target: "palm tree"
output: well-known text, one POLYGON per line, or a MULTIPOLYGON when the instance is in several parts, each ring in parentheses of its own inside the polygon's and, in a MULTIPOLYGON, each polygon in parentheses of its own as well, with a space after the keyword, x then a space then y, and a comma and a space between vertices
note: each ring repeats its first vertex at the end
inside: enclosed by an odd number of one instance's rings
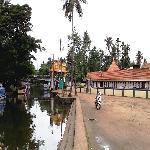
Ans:
POLYGON ((76 8, 77 13, 78 11, 79 17, 82 17, 83 14, 80 2, 85 3, 86 5, 87 1, 85 0, 65 0, 65 2, 63 6, 63 10, 65 11, 65 15, 69 20, 70 22, 73 21, 73 16, 74 8, 76 8))
MULTIPOLYGON (((65 17, 67 17, 68 18, 71 23, 72 21, 72 37, 74 34, 74 24, 73 20, 74 8, 76 8, 77 13, 78 11, 79 17, 82 17, 83 14, 82 9, 80 2, 86 4, 87 2, 87 0, 65 0, 65 2, 63 6, 63 10, 65 11, 65 17)), ((73 79, 75 83, 75 95, 77 94, 76 89, 76 78, 75 74, 76 74, 75 70, 74 57, 74 42, 73 40, 73 44, 72 59, 73 60, 72 67, 71 80, 70 95, 71 95, 72 91, 73 79)))
POLYGON ((109 52, 111 56, 112 51, 110 50, 113 46, 113 41, 112 37, 106 37, 106 39, 104 40, 106 43, 107 49, 109 52))

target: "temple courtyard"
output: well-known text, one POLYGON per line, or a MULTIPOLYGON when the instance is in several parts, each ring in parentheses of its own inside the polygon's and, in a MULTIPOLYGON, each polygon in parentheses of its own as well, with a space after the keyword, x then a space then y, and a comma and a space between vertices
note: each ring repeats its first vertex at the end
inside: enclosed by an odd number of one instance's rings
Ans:
POLYGON ((83 118, 85 126, 89 149, 96 150, 149 150, 150 148, 150 99, 134 98, 124 97, 108 96, 102 95, 102 107, 100 110, 96 110, 94 103, 95 94, 92 94, 78 93, 82 109, 83 114, 83 118))

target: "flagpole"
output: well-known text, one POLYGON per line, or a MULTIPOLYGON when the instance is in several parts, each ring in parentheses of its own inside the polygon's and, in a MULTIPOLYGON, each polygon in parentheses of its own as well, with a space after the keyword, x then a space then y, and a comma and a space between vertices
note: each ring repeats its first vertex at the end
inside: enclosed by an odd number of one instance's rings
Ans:
POLYGON ((51 87, 53 91, 54 89, 54 55, 53 53, 53 58, 52 71, 52 78, 51 87))
MULTIPOLYGON (((61 69, 61 73, 62 85, 62 96, 64 96, 64 91, 63 90, 64 86, 63 83, 64 85, 63 78, 63 74, 62 69, 63 65, 62 67, 63 63, 62 59, 60 60, 61 62, 60 61, 61 69)), ((60 53, 62 49, 61 50, 61 46, 62 42, 60 37, 60 53)))

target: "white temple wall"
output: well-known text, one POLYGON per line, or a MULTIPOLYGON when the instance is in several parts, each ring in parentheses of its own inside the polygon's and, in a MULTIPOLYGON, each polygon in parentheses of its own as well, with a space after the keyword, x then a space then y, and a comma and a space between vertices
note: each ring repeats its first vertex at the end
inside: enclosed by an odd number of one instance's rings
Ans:
POLYGON ((150 81, 142 81, 144 82, 140 81, 91 81, 91 86, 94 88, 104 88, 102 87, 108 88, 123 89, 123 88, 128 89, 134 89, 132 88, 141 89, 149 89, 150 91, 150 81))
POLYGON ((146 82, 145 84, 145 88, 148 89, 150 89, 150 82, 146 82))

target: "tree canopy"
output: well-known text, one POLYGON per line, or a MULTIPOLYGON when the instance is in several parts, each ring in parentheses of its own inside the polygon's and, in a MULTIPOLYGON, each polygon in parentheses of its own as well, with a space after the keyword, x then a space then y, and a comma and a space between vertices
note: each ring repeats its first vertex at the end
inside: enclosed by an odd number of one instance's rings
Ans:
POLYGON ((140 66, 141 66, 143 57, 143 55, 141 51, 138 51, 135 58, 136 58, 136 64, 140 66))
POLYGON ((69 20, 70 22, 73 18, 73 11, 75 7, 80 17, 82 16, 83 12, 82 13, 82 8, 80 2, 85 3, 86 5, 87 1, 85 0, 65 0, 65 3, 63 5, 63 10, 65 11, 65 15, 69 20))
MULTIPOLYGON (((68 67, 69 73, 70 71, 69 78, 71 75, 72 68, 71 64, 73 63, 72 61, 72 57, 73 45, 75 54, 74 57, 74 62, 76 70, 75 72, 77 79, 77 81, 83 81, 83 79, 85 79, 87 72, 102 71, 106 71, 112 62, 113 58, 115 60, 120 69, 124 69, 129 68, 135 64, 133 61, 132 63, 129 55, 131 50, 130 49, 130 45, 122 41, 118 38, 115 40, 114 41, 112 37, 106 37, 106 39, 104 40, 106 43, 106 50, 98 49, 95 46, 91 47, 91 44, 92 42, 89 35, 87 31, 86 32, 85 31, 83 36, 79 35, 79 34, 75 29, 73 34, 68 36, 69 42, 67 59, 68 67), (73 42, 74 40, 74 44, 73 42)), ((136 55, 136 64, 140 65, 142 61, 143 57, 141 52, 139 50, 138 53, 136 55)))
POLYGON ((29 33, 32 29, 32 25, 30 21, 31 15, 31 7, 30 7, 26 4, 21 6, 19 5, 14 5, 8 2, 4 2, 3 0, 0 0, 0 69, 1 67, 0 74, 0 81, 4 82, 5 86, 15 85, 16 86, 19 81, 25 78, 29 75, 33 73, 34 69, 33 62, 32 64, 32 59, 36 59, 35 58, 31 53, 32 52, 37 52, 37 50, 41 50, 45 49, 40 46, 41 40, 37 39, 36 39, 30 35, 29 34, 29 33))

